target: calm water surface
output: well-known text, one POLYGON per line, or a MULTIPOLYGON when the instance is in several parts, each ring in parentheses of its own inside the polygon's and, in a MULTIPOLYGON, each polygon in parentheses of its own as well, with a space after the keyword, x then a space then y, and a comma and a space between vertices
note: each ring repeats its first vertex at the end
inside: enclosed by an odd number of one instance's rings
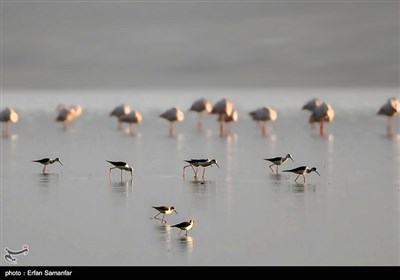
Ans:
MULTIPOLYGON (((147 92, 121 92, 114 95, 91 92, 48 93, 28 92, 3 92, 1 108, 12 105, 20 115, 20 122, 10 126, 11 137, 1 139, 1 246, 17 250, 24 244, 29 245, 29 255, 18 257, 18 265, 121 265, 125 266, 162 265, 245 265, 268 266, 281 265, 399 265, 399 234, 400 136, 386 137, 385 132, 386 118, 375 115, 378 109, 395 91, 368 92, 271 92, 204 92, 173 93, 147 92), (196 132, 196 114, 186 111, 194 100, 205 96, 213 103, 224 97, 232 99, 239 111, 240 120, 232 125, 232 134, 221 138, 218 134, 218 124, 214 115, 205 116, 205 131, 196 132), (307 122, 309 114, 299 108, 315 95, 323 98, 335 108, 336 114, 334 121, 326 125, 326 135, 321 137, 307 122), (136 126, 136 136, 117 129, 117 120, 108 116, 113 107, 124 102, 143 112, 143 123, 136 126), (264 158, 284 155, 291 152, 296 163, 289 161, 279 170, 304 165, 317 167, 321 176, 314 173, 308 175, 304 185, 300 177, 297 184, 293 173, 272 174, 264 158), (55 120, 55 107, 60 103, 81 104, 84 113, 65 132, 55 120), (262 136, 247 112, 265 105, 274 107, 278 112, 278 120, 268 124, 268 136, 262 136), (217 158, 219 167, 207 167, 205 182, 193 180, 191 168, 186 168, 186 178, 181 177, 184 159, 199 158, 217 158), (168 123, 157 115, 174 105, 186 112, 186 121, 175 124, 176 136, 168 137, 168 123), (109 164, 105 160, 125 161, 134 166, 133 181, 125 171, 121 183, 119 171, 113 169, 112 178, 108 179, 109 164), (174 205, 179 213, 166 216, 168 225, 151 218, 158 213, 151 206, 174 205), (49 166, 49 174, 41 174, 42 165, 30 161, 45 157, 60 157, 64 167, 56 163, 49 166), (179 230, 170 225, 194 218, 195 224, 188 237, 178 235, 179 230)), ((400 133, 398 118, 393 131, 400 133)))

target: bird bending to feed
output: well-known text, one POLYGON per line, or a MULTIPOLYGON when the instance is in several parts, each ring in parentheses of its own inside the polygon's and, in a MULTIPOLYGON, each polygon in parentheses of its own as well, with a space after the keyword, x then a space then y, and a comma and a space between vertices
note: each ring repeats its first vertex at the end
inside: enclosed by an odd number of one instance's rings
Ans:
POLYGON ((5 109, 0 112, 0 121, 3 122, 4 122, 3 128, 2 135, 6 137, 9 135, 8 132, 8 123, 14 123, 18 122, 18 114, 12 108, 6 107, 5 109))
POLYGON ((179 231, 178 235, 179 237, 181 233, 184 229, 186 232, 186 236, 188 235, 188 231, 192 229, 194 224, 194 220, 190 220, 188 221, 182 222, 178 224, 173 225, 170 227, 176 227, 180 229, 180 233, 179 231))
POLYGON ((184 114, 182 111, 175 107, 172 108, 159 115, 159 117, 163 118, 169 121, 170 122, 169 129, 169 135, 172 136, 174 135, 174 128, 173 123, 177 121, 183 121, 184 119, 184 114))
POLYGON ((63 104, 61 104, 57 106, 58 115, 57 116, 56 121, 64 123, 63 124, 64 130, 66 130, 69 123, 73 122, 82 112, 82 108, 78 105, 67 107, 63 104))
POLYGON ((266 135, 267 133, 267 129, 266 122, 269 121, 275 121, 277 118, 277 112, 274 110, 268 107, 262 107, 249 113, 253 120, 258 122, 261 130, 261 135, 266 135))
POLYGON ((52 163, 58 162, 62 165, 63 165, 58 157, 54 159, 49 158, 45 158, 38 160, 34 160, 31 162, 37 162, 42 164, 43 166, 44 164, 42 171, 42 173, 46 173, 47 169, 47 166, 50 164, 54 164, 52 163))
POLYGON ((203 129, 203 113, 205 112, 210 113, 212 109, 212 105, 211 104, 207 99, 203 98, 201 98, 193 103, 190 108, 189 111, 194 111, 198 113, 197 124, 197 129, 198 131, 202 131, 203 129))
POLYGON ((118 120, 118 129, 121 129, 122 127, 122 122, 121 117, 130 113, 131 112, 131 108, 127 105, 125 104, 121 104, 113 109, 109 115, 110 116, 115 116, 118 120))
POLYGON ((379 115, 384 115, 388 117, 388 121, 386 129, 389 136, 392 135, 392 125, 393 119, 396 114, 400 113, 400 101, 398 98, 392 97, 387 100, 387 101, 380 109, 377 113, 379 115))
POLYGON ((307 110, 313 112, 315 109, 316 108, 322 104, 322 101, 318 98, 313 98, 313 99, 307 102, 302 108, 302 110, 307 110))
MULTIPOLYGON (((205 175, 205 171, 206 167, 211 166, 214 164, 219 168, 219 166, 216 160, 214 159, 191 159, 191 165, 195 166, 197 165, 203 167, 202 179, 204 180, 205 175)), ((197 169, 196 169, 194 178, 197 178, 197 169)), ((187 162, 189 162, 188 160, 187 162)))
POLYGON ((167 223, 167 221, 165 219, 165 215, 170 214, 174 212, 177 214, 178 214, 174 206, 169 207, 167 206, 151 206, 158 211, 160 212, 152 218, 156 219, 161 220, 161 222, 167 223), (157 218, 158 214, 159 216, 160 214, 164 214, 163 215, 162 219, 157 218))
POLYGON ((323 102, 322 104, 316 107, 309 118, 309 123, 319 122, 320 124, 320 136, 324 135, 324 122, 331 122, 335 116, 335 112, 330 104, 323 102))
POLYGON ((183 167, 183 177, 185 177, 185 169, 190 166, 192 169, 194 173, 194 178, 197 178, 197 173, 199 165, 200 166, 198 162, 200 160, 196 159, 193 159, 189 160, 185 160, 185 162, 189 163, 189 164, 183 167), (195 166, 196 168, 196 169, 194 168, 195 166))
POLYGON ((294 181, 297 181, 298 177, 301 175, 303 176, 304 182, 304 183, 306 182, 305 175, 306 174, 310 173, 314 171, 315 172, 320 176, 319 171, 318 173, 317 168, 314 167, 310 168, 306 167, 308 166, 301 166, 296 168, 288 170, 284 170, 281 172, 291 172, 297 174, 299 174, 298 175, 294 181))
POLYGON ((226 117, 227 117, 231 116, 234 110, 234 106, 232 101, 225 98, 216 103, 213 107, 211 111, 211 114, 218 114, 218 120, 220 123, 220 137, 224 136, 224 125, 226 117))
POLYGON ((122 181, 122 172, 123 170, 128 171, 131 173, 131 180, 132 178, 132 174, 133 168, 128 165, 127 163, 123 162, 118 162, 106 160, 108 162, 113 165, 115 166, 109 169, 109 178, 111 178, 111 170, 117 168, 121 170, 121 183, 122 181))
POLYGON ((282 157, 277 157, 265 159, 263 159, 271 162, 274 163, 269 166, 269 167, 272 172, 274 172, 274 170, 272 168, 273 165, 276 165, 276 173, 278 173, 278 167, 284 163, 289 159, 290 159, 294 162, 293 158, 292 158, 291 154, 287 154, 286 156, 282 157))
POLYGON ((140 123, 142 121, 143 117, 140 111, 134 110, 133 111, 127 114, 123 115, 119 117, 119 121, 120 123, 124 122, 129 123, 129 133, 130 135, 134 135, 134 124, 140 123))

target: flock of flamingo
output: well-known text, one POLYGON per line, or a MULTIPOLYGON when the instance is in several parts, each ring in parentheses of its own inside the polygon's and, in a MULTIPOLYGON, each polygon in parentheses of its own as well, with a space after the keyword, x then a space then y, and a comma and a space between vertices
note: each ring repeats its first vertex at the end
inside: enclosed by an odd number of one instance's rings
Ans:
MULTIPOLYGON (((237 121, 239 116, 238 111, 236 110, 232 101, 225 98, 217 102, 214 106, 205 98, 201 98, 193 103, 189 110, 198 113, 197 128, 200 132, 203 128, 203 117, 206 113, 218 115, 219 127, 220 135, 223 136, 230 133, 230 123, 237 121)), ((314 98, 305 104, 301 109, 310 111, 309 123, 319 123, 320 127, 319 132, 321 136, 324 135, 324 122, 331 122, 334 118, 335 112, 331 105, 318 98, 314 98)), ((114 108, 109 116, 115 116, 118 120, 118 127, 122 129, 122 123, 129 123, 129 133, 134 135, 134 125, 141 122, 143 118, 142 113, 137 110, 133 110, 128 106, 123 104, 114 108)), ((389 136, 393 134, 392 129, 392 125, 394 116, 400 113, 400 99, 395 97, 390 97, 380 108, 377 114, 387 116, 388 120, 386 128, 386 131, 389 136)), ((262 136, 267 134, 267 122, 277 120, 277 113, 274 109, 265 106, 250 112, 249 113, 253 120, 258 122, 260 127, 262 136)), ((57 108, 57 114, 56 121, 61 122, 65 130, 69 124, 74 121, 77 117, 81 115, 82 109, 79 105, 68 106, 60 105, 57 108)), ((184 112, 176 107, 172 107, 158 116, 169 121, 169 135, 174 136, 174 123, 183 121, 185 117, 184 112)), ((8 128, 8 123, 17 123, 19 118, 15 110, 9 107, 7 107, 0 112, 0 120, 3 124, 2 135, 6 137, 9 135, 8 128)))

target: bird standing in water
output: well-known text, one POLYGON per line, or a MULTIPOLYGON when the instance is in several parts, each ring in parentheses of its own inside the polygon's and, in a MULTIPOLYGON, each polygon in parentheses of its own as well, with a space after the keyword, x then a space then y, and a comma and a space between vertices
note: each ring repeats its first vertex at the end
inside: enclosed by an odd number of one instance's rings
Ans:
POLYGON ((279 165, 281 165, 286 162, 289 158, 294 162, 293 158, 292 158, 291 154, 288 154, 284 157, 277 157, 265 159, 263 159, 271 162, 274 163, 269 166, 269 167, 272 172, 274 172, 274 170, 272 168, 273 165, 276 165, 276 173, 278 173, 278 169, 279 165))
POLYGON ((128 165, 128 164, 124 162, 119 162, 105 160, 108 162, 113 165, 115 166, 109 169, 109 178, 111 178, 111 170, 117 168, 121 170, 121 183, 122 181, 122 172, 123 170, 128 171, 131 173, 131 180, 132 178, 132 174, 133 168, 128 165))
POLYGON ((291 172, 297 174, 299 174, 298 175, 294 181, 296 182, 299 176, 302 175, 304 180, 304 184, 306 181, 305 174, 306 174, 310 173, 314 171, 315 172, 320 176, 319 171, 318 173, 317 168, 314 167, 310 168, 306 167, 308 166, 301 166, 296 168, 288 170, 284 170, 281 172, 291 172))
POLYGON ((181 233, 184 229, 186 232, 186 236, 188 235, 188 231, 192 229, 194 224, 194 220, 190 220, 188 221, 182 222, 178 224, 173 225, 170 227, 176 227, 180 229, 180 233, 179 231, 178 235, 179 237, 181 233))
POLYGON ((387 101, 380 109, 377 113, 379 115, 384 115, 388 117, 388 121, 386 129, 387 133, 387 135, 391 136, 392 134, 392 125, 393 119, 396 114, 400 113, 400 101, 398 98, 392 97, 387 100, 387 101))
POLYGON ((168 222, 165 219, 165 215, 170 214, 174 212, 177 214, 178 214, 174 206, 168 207, 170 206, 151 206, 158 211, 160 212, 152 218, 161 220, 159 218, 157 218, 158 215, 163 214, 163 218, 162 216, 161 222, 166 223, 168 222))
POLYGON ((31 162, 37 162, 42 164, 43 166, 44 164, 42 171, 42 173, 46 173, 47 169, 47 166, 50 164, 54 164, 52 163, 58 162, 62 165, 63 165, 58 157, 54 159, 49 158, 45 158, 38 160, 34 160, 31 162))

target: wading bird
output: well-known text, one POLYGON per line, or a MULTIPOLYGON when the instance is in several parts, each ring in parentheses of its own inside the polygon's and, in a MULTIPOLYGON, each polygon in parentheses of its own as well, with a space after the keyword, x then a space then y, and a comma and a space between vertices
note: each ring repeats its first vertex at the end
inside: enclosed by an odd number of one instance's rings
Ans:
POLYGON ((131 181, 133 177, 132 174, 133 170, 134 169, 127 164, 128 163, 122 162, 118 162, 106 160, 108 162, 113 165, 115 166, 109 169, 109 178, 111 178, 111 173, 112 169, 113 169, 117 168, 121 170, 121 183, 122 181, 122 171, 125 170, 125 171, 129 171, 131 175, 131 181))
POLYGON ((8 123, 14 123, 18 122, 18 114, 16 113, 14 109, 7 107, 1 111, 0 114, 0 121, 3 122, 3 127, 2 134, 4 137, 8 137, 9 136, 8 129, 8 123))
POLYGON ((186 236, 188 235, 188 231, 192 229, 194 224, 194 220, 190 220, 188 221, 182 222, 178 224, 173 225, 170 227, 176 227, 180 229, 180 233, 179 231, 178 235, 179 237, 181 233, 184 229, 186 232, 186 236))
POLYGON ((400 113, 400 102, 398 98, 392 97, 387 100, 387 101, 380 109, 377 113, 379 115, 384 115, 388 117, 388 121, 386 127, 387 135, 392 135, 392 125, 394 117, 396 114, 400 113))
POLYGON ((182 111, 175 107, 172 108, 159 115, 159 117, 163 118, 169 121, 170 125, 169 126, 169 136, 173 136, 174 134, 174 128, 173 123, 177 121, 183 121, 184 119, 184 114, 182 111))
POLYGON ((176 212, 174 213, 178 214, 174 206, 168 207, 170 206, 153 206, 151 207, 155 209, 160 212, 152 218, 160 220, 162 221, 160 222, 167 223, 167 221, 165 219, 165 215, 172 214, 170 213, 176 212), (163 215, 162 219, 157 218, 160 214, 164 214, 163 215))
POLYGON ((42 171, 42 173, 46 173, 47 169, 47 166, 50 164, 54 164, 52 163, 58 162, 62 165, 63 165, 58 157, 54 159, 49 158, 45 158, 38 160, 34 160, 31 162, 37 162, 42 164, 43 166, 44 164, 42 171))
POLYGON ((310 168, 306 167, 308 166, 301 166, 296 168, 288 170, 284 170, 281 172, 291 172, 297 174, 299 174, 298 175, 294 181, 297 181, 298 177, 301 175, 303 176, 304 182, 305 184, 306 180, 305 175, 306 174, 310 173, 314 171, 315 172, 320 176, 319 171, 318 173, 317 168, 314 167, 310 168))
POLYGON ((275 171, 272 168, 272 166, 276 165, 276 173, 278 173, 278 167, 284 163, 289 159, 290 159, 294 162, 293 158, 292 158, 291 154, 287 154, 286 156, 282 157, 276 157, 272 158, 264 159, 265 160, 272 162, 272 164, 268 166, 273 173, 275 171))
POLYGON ((267 121, 275 121, 277 118, 277 112, 271 108, 269 107, 263 107, 249 113, 253 120, 258 122, 260 127, 261 132, 262 136, 267 134, 267 124, 266 126, 267 121))
POLYGON ((194 111, 198 113, 197 120, 197 129, 198 131, 202 131, 203 129, 203 120, 204 112, 210 113, 212 109, 212 105, 211 104, 207 99, 203 98, 201 98, 193 103, 190 108, 189 111, 194 111))

